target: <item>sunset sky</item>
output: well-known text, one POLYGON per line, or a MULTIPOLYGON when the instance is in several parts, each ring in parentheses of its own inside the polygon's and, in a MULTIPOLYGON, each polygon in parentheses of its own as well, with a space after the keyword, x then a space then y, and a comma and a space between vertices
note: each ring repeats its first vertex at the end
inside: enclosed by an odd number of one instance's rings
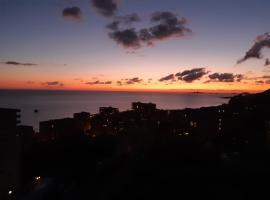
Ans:
POLYGON ((270 33, 270 23, 269 0, 133 0, 0 0, 0 89, 52 89, 75 90, 126 90, 130 91, 153 90, 175 91, 186 90, 212 90, 216 91, 231 90, 249 91, 254 90, 264 90, 270 88, 270 33))

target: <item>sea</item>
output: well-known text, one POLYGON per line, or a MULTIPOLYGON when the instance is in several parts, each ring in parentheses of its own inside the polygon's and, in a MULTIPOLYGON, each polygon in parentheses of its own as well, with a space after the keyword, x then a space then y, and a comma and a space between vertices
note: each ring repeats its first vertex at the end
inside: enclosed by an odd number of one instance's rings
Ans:
POLYGON ((234 96, 231 94, 220 94, 198 93, 185 93, 143 92, 118 92, 84 91, 51 91, 29 90, 0 90, 0 108, 13 108, 20 109, 21 123, 23 125, 28 125, 33 126, 36 131, 38 131, 40 121, 44 121, 52 119, 57 119, 69 117, 72 117, 74 113, 85 111, 94 114, 98 113, 100 107, 105 107, 110 106, 118 108, 121 111, 130 110, 132 102, 156 103, 158 109, 172 109, 195 108, 220 105, 228 102, 229 99, 224 97, 234 96), (36 108, 38 112, 33 112, 36 108))

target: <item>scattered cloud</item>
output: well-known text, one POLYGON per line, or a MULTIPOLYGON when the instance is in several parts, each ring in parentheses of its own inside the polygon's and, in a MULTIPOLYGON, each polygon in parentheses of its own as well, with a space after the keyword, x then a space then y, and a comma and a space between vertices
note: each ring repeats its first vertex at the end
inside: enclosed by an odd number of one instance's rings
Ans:
MULTIPOLYGON (((191 83, 195 81, 200 80, 203 78, 205 80, 204 83, 219 82, 229 83, 240 82, 243 80, 251 80, 250 78, 247 78, 247 76, 242 74, 224 73, 216 73, 208 74, 211 72, 205 68, 192 68, 194 69, 187 70, 174 74, 170 74, 166 76, 159 79, 159 82, 164 82, 168 85, 175 83, 173 82, 182 81, 187 83, 191 83)), ((261 77, 253 78, 252 80, 265 79, 269 78, 270 80, 270 76, 265 76, 261 77)))
POLYGON ((138 14, 134 13, 132 14, 130 14, 122 16, 115 16, 113 21, 105 27, 109 28, 108 29, 116 31, 120 29, 120 27, 125 26, 129 26, 133 23, 136 22, 140 22, 141 20, 141 19, 138 14))
POLYGON ((266 79, 270 79, 270 75, 265 75, 259 78, 266 79))
POLYGON ((186 27, 188 21, 184 18, 178 18, 174 13, 170 12, 156 12, 152 14, 151 21, 153 23, 157 23, 157 25, 155 25, 149 28, 147 28, 140 30, 139 34, 142 41, 150 45, 153 45, 154 41, 161 40, 173 37, 182 37, 192 32, 190 29, 186 27))
POLYGON ((268 80, 259 80, 255 81, 255 84, 258 85, 270 84, 270 79, 266 79, 268 80))
POLYGON ((270 84, 270 79, 268 80, 267 81, 266 79, 265 84, 270 84))
POLYGON ((129 79, 126 81, 127 86, 128 85, 144 82, 142 81, 144 80, 137 77, 129 79))
POLYGON ((24 66, 35 66, 38 64, 30 63, 25 63, 13 61, 8 61, 6 62, 3 63, 7 65, 24 66))
POLYGON ((131 29, 120 30, 116 30, 111 33, 109 33, 110 38, 112 38, 116 43, 121 45, 126 48, 130 48, 137 49, 141 47, 140 42, 140 40, 136 31, 134 28, 129 28, 131 29))
POLYGON ((174 74, 170 74, 170 75, 163 77, 159 79, 160 82, 169 81, 174 81, 175 79, 175 75, 174 74))
POLYGON ((122 79, 116 82, 118 86, 126 85, 130 85, 142 83, 143 81, 144 80, 139 78, 139 77, 136 77, 132 78, 122 79))
POLYGON ((169 12, 156 12, 152 14, 150 22, 154 24, 154 25, 150 27, 141 29, 137 29, 129 26, 134 22, 138 22, 142 19, 136 14, 132 14, 116 18, 113 22, 107 25, 107 28, 112 31, 109 34, 110 38, 114 40, 118 44, 122 45, 124 48, 139 49, 143 44, 150 45, 154 45, 155 42, 158 41, 174 37, 178 38, 186 36, 192 32, 189 28, 186 27, 188 21, 184 18, 180 18, 173 13, 169 12))
POLYGON ((122 16, 116 16, 113 22, 115 24, 122 25, 126 25, 128 26, 135 22, 140 22, 141 20, 140 16, 136 13, 131 13, 133 14, 130 14, 122 16))
POLYGON ((61 82, 57 81, 50 81, 52 82, 47 82, 43 83, 44 85, 51 86, 57 86, 62 87, 65 85, 61 82))
POLYGON ((256 85, 262 85, 266 82, 265 81, 259 80, 260 81, 255 81, 256 85))
POLYGON ((108 29, 112 31, 112 32, 109 33, 109 37, 115 41, 116 43, 121 45, 126 48, 134 48, 136 49, 140 47, 140 40, 137 31, 136 32, 135 28, 122 28, 122 26, 129 26, 134 22, 138 22, 141 20, 139 16, 135 13, 132 14, 123 16, 119 16, 115 17, 114 21, 106 26, 108 29))
POLYGON ((105 27, 108 28, 108 29, 116 31, 119 30, 120 22, 116 20, 112 22, 105 27))
MULTIPOLYGON (((270 75, 256 76, 249 76, 246 74, 244 75, 242 75, 242 79, 241 80, 243 84, 244 82, 242 80, 253 81, 253 83, 257 85, 270 84, 270 75)), ((253 73, 252 75, 254 75, 253 73)), ((237 79, 236 80, 237 82, 237 79)))
POLYGON ((244 75, 240 74, 226 73, 213 73, 208 76, 209 78, 209 82, 240 82, 244 79, 244 75))
POLYGON ((123 86, 122 81, 118 81, 116 82, 118 86, 122 86, 122 84, 123 86))
POLYGON ((105 82, 97 80, 97 81, 90 82, 86 82, 85 84, 90 85, 108 85, 112 84, 112 81, 105 81, 105 82))
POLYGON ((193 68, 195 69, 187 70, 186 70, 182 72, 180 72, 175 75, 178 79, 179 80, 180 80, 184 81, 188 83, 192 83, 194 81, 199 80, 204 76, 210 72, 208 71, 204 68, 193 68))
POLYGON ((82 13, 80 8, 78 7, 68 7, 70 8, 65 8, 62 12, 62 16, 66 19, 72 20, 76 20, 78 21, 82 19, 82 13))
POLYGON ((236 76, 235 74, 235 79, 237 82, 241 82, 244 78, 245 79, 247 78, 242 74, 238 74, 236 76))
POLYGON ((92 4, 97 10, 100 14, 106 17, 110 17, 114 15, 118 8, 118 4, 117 1, 113 0, 92 0, 92 4))
POLYGON ((261 59, 263 57, 262 53, 262 49, 266 48, 270 48, 270 34, 268 33, 264 33, 266 34, 260 35, 256 38, 255 42, 252 47, 248 50, 243 58, 237 61, 237 64, 239 64, 251 58, 261 59))

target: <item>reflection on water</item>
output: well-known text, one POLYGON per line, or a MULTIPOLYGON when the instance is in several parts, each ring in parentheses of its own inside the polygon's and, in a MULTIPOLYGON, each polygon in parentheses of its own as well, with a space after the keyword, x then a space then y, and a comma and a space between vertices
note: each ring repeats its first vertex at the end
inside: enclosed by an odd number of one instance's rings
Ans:
POLYGON ((92 113, 97 113, 99 108, 105 106, 111 106, 119 108, 121 111, 126 110, 131 108, 131 103, 136 101, 156 103, 158 108, 163 109, 180 109, 188 107, 191 108, 195 108, 219 105, 223 103, 227 103, 228 99, 221 98, 225 94, 212 94, 190 93, 159 93, 127 92, 115 92, 73 91, 16 91, 2 90, 0 93, 0 107, 13 108, 21 109, 21 118, 22 124, 34 126, 37 131, 39 121, 68 117, 72 116, 73 113, 77 112, 86 111, 92 113), (35 113, 34 109, 38 109, 39 112, 35 113))

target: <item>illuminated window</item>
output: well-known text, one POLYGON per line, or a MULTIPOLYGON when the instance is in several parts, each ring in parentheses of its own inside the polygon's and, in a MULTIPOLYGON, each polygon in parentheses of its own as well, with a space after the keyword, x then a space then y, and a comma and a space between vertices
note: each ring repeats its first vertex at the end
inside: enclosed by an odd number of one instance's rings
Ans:
POLYGON ((197 126, 197 122, 190 121, 190 126, 196 128, 197 126))

